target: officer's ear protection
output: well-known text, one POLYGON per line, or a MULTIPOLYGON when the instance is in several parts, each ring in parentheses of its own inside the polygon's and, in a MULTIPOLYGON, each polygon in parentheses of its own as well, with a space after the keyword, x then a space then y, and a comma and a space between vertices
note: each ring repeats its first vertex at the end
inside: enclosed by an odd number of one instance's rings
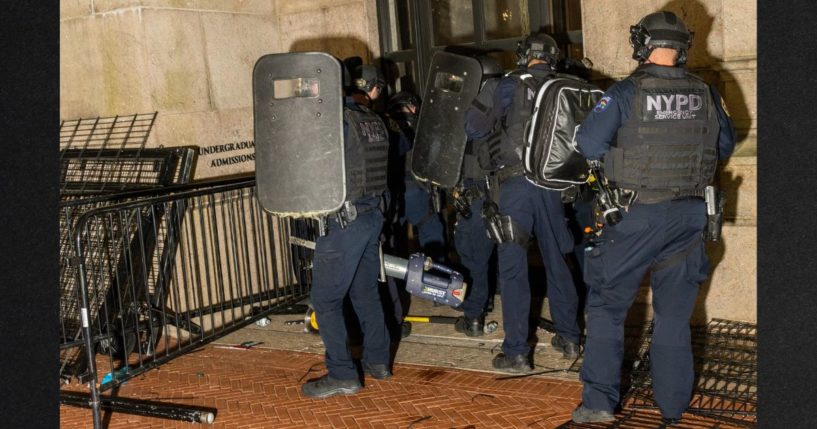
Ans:
MULTIPOLYGON (((630 26, 629 31, 630 33, 629 42, 633 50, 632 58, 642 63, 648 59, 655 47, 664 47, 662 44, 651 44, 651 36, 648 30, 643 24, 643 20, 637 24, 630 26)), ((685 43, 686 47, 682 47, 667 45, 666 47, 675 48, 678 52, 677 65, 685 64, 687 60, 687 52, 695 35, 693 31, 687 31, 688 37, 685 43)))
POLYGON ((520 40, 521 41, 517 41, 516 52, 517 59, 515 64, 519 67, 523 67, 527 65, 527 50, 525 49, 525 45, 524 41, 520 40))

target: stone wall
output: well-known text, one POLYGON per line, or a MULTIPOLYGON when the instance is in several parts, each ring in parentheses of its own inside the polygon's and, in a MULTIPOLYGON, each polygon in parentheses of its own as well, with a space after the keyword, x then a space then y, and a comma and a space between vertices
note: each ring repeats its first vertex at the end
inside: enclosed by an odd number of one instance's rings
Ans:
POLYGON ((194 179, 226 176, 254 171, 254 155, 252 117, 252 69, 258 57, 271 53, 313 50, 327 51, 341 58, 358 55, 370 62, 379 52, 374 0, 65 0, 60 3, 60 117, 64 120, 159 111, 148 145, 152 147, 193 145, 201 148, 194 179))
MULTIPOLYGON (((620 0, 613 2, 606 0, 582 0, 582 8, 585 55, 594 62, 594 79, 603 87, 628 75, 638 65, 631 57, 632 49, 629 45, 629 27, 646 14, 661 10, 674 11, 695 34, 689 54, 688 68, 718 88, 734 122, 739 138, 738 149, 721 170, 719 181, 728 194, 722 242, 707 245, 713 273, 702 287, 694 319, 699 324, 714 317, 753 322, 757 320, 756 295, 756 215, 757 209, 756 188, 757 108, 756 91, 757 17, 755 0, 620 0)), ((646 288, 638 300, 643 306, 645 317, 649 317, 649 293, 646 288)))

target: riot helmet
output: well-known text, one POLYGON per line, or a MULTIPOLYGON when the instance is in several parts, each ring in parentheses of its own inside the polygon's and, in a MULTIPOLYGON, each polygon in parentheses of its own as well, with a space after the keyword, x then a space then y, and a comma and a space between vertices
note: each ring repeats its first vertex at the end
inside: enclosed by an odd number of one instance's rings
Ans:
POLYGON ((685 64, 687 59, 687 51, 691 45, 694 33, 688 30, 683 21, 672 12, 662 11, 646 15, 637 24, 630 27, 630 44, 633 48, 632 58, 642 63, 648 59, 653 50, 657 47, 677 49, 678 53, 677 64, 685 64))
POLYGON ((408 91, 400 91, 392 96, 388 101, 387 106, 387 111, 393 113, 400 112, 403 107, 414 106, 416 112, 420 107, 420 99, 414 94, 408 91))
POLYGON ((556 42, 552 37, 544 33, 533 33, 523 40, 517 43, 517 65, 524 67, 533 59, 541 60, 545 62, 555 69, 558 61, 560 51, 556 42))
POLYGON ((477 60, 478 60, 482 68, 482 78, 483 80, 504 74, 504 70, 497 60, 493 57, 486 54, 477 56, 477 60))
POLYGON ((379 86, 382 90, 386 84, 385 79, 381 71, 373 65, 367 64, 356 66, 352 74, 352 85, 354 88, 369 93, 375 86, 379 86))

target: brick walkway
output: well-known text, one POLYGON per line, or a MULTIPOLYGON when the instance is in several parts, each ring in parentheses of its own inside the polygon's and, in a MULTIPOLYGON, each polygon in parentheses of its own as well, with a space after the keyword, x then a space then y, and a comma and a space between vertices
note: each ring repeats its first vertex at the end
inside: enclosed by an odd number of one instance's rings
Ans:
MULTIPOLYGON (((605 427, 600 425, 582 426, 569 424, 570 413, 580 401, 581 387, 579 382, 540 376, 504 379, 498 374, 405 364, 396 364, 394 377, 384 382, 366 378, 366 387, 358 395, 333 397, 325 400, 310 400, 299 393, 302 381, 324 374, 322 355, 256 348, 247 351, 210 345, 196 352, 183 356, 126 383, 117 396, 217 408, 218 412, 214 424, 200 427, 229 428, 507 428, 605 427)), ((102 417, 108 428, 192 428, 198 424, 117 413, 103 413, 102 417)), ((61 406, 60 428, 92 428, 90 409, 61 406)), ((639 411, 636 416, 627 411, 618 427, 647 428, 660 427, 660 417, 652 411, 639 411)), ((682 428, 712 428, 712 422, 686 415, 682 428)))

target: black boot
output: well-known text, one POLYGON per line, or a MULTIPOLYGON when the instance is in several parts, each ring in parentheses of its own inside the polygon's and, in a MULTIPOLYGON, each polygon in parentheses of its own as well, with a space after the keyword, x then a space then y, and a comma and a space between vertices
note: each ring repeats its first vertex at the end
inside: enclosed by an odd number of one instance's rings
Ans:
POLYGON ((526 373, 532 370, 532 365, 527 355, 506 356, 504 353, 500 353, 493 358, 492 363, 493 368, 501 371, 513 373, 526 373))
POLYGON ((579 356, 580 348, 579 344, 571 342, 558 334, 551 339, 551 344, 556 351, 562 352, 565 359, 574 359, 579 356))
POLYGON ((470 319, 465 316, 459 316, 455 322, 455 330, 458 332, 465 333, 467 336, 472 337, 482 336, 484 333, 484 315, 474 319, 470 319))
POLYGON ((301 388, 303 394, 308 397, 321 399, 340 394, 348 395, 357 393, 361 388, 360 381, 356 379, 348 380, 341 380, 332 378, 328 375, 311 380, 303 384, 301 388))
POLYGON ((387 364, 369 364, 363 361, 363 370, 364 374, 368 375, 376 379, 381 380, 386 379, 392 376, 392 373, 389 369, 387 364))

